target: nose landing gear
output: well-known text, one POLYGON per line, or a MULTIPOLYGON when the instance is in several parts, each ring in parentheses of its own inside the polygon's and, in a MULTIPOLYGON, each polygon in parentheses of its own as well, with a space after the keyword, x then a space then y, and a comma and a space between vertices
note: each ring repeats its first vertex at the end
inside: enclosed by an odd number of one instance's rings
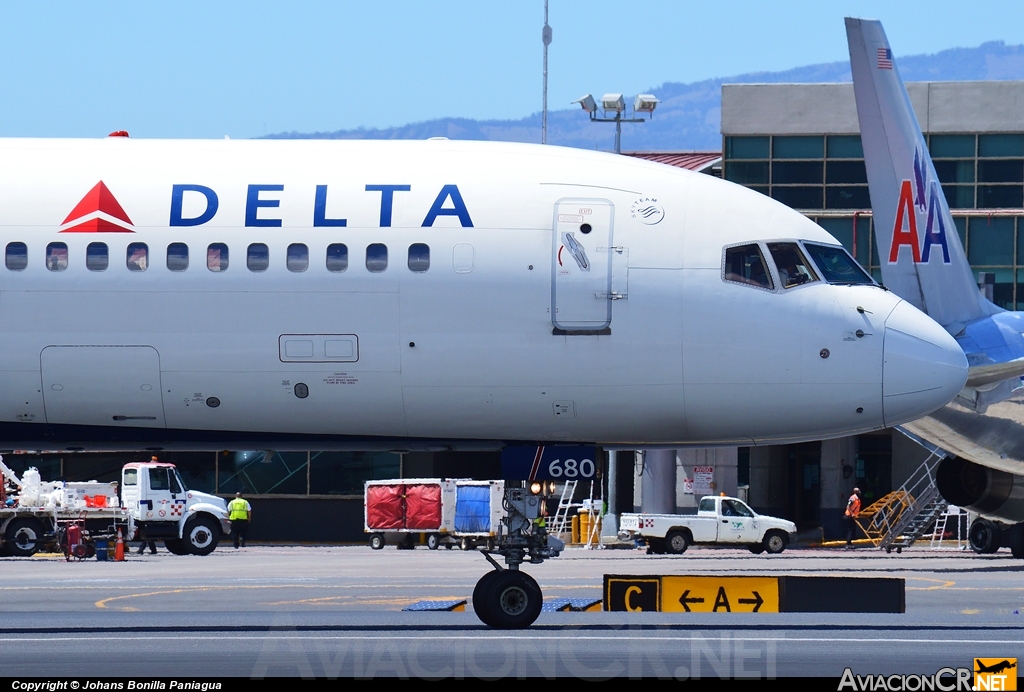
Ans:
POLYGON ((525 489, 506 487, 503 499, 505 514, 494 546, 482 549, 481 553, 495 567, 478 581, 473 594, 473 608, 482 622, 495 629, 519 629, 527 627, 535 621, 542 609, 542 592, 535 579, 518 569, 522 563, 540 564, 546 559, 558 556, 565 544, 558 538, 548 535, 545 526, 534 522, 540 515, 541 498, 529 495, 525 489), (502 555, 507 567, 501 567, 491 554, 502 555))

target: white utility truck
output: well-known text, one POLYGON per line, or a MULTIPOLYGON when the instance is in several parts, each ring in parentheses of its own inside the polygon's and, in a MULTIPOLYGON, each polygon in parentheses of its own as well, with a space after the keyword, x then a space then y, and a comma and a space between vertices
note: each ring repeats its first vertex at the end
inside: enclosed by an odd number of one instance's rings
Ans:
POLYGON ((756 554, 764 552, 775 554, 783 552, 797 526, 789 521, 756 513, 744 502, 736 498, 721 496, 707 496, 700 499, 697 515, 653 514, 623 513, 619 525, 619 537, 624 540, 638 539, 647 544, 650 553, 682 554, 691 544, 731 545, 744 546, 756 554))
POLYGON ((168 550, 177 555, 191 554, 207 555, 215 549, 221 536, 230 534, 231 530, 226 500, 216 496, 186 489, 174 464, 152 461, 126 464, 122 470, 121 505, 129 514, 136 530, 135 540, 163 540, 168 550))
POLYGON ((20 478, 3 463, 0 456, 0 553, 15 556, 31 556, 42 548, 61 549, 63 531, 71 524, 78 524, 90 539, 102 537, 116 540, 119 529, 125 540, 163 540, 171 553, 205 555, 214 550, 222 534, 230 533, 226 502, 219 497, 186 489, 174 465, 157 462, 131 463, 123 466, 120 493, 115 483, 85 482, 42 482, 38 470, 31 468, 20 478))

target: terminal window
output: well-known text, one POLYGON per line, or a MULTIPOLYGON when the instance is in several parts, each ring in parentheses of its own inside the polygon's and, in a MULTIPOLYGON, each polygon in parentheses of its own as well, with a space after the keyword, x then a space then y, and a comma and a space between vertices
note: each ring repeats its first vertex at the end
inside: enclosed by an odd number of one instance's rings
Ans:
POLYGON ((858 135, 805 135, 791 136, 774 135, 768 136, 725 137, 724 178, 753 189, 796 209, 869 209, 870 203, 862 146, 858 135))

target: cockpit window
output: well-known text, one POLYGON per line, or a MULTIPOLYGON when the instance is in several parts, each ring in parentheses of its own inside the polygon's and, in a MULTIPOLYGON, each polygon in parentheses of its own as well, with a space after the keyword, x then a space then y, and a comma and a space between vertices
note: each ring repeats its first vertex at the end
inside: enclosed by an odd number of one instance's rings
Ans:
POLYGON ((807 252, 827 282, 835 284, 874 284, 873 280, 847 252, 843 247, 822 245, 804 242, 804 246, 807 252))
POLYGON ((727 248, 725 252, 725 267, 724 276, 725 280, 738 282, 769 289, 773 288, 772 280, 767 270, 765 262, 759 246, 755 244, 727 248))
POLYGON ((783 288, 790 288, 818 280, 817 276, 807 261, 796 243, 769 243, 768 248, 776 265, 783 288))

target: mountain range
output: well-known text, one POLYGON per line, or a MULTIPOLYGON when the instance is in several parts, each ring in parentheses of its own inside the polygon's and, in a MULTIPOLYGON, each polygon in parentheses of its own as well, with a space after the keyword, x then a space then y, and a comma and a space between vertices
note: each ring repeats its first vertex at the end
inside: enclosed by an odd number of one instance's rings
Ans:
MULTIPOLYGON (((689 83, 668 82, 647 91, 661 100, 650 122, 623 127, 622 146, 624 151, 720 150, 721 86, 728 83, 824 83, 852 81, 848 61, 839 61, 774 72, 759 72, 689 83)), ((517 120, 477 120, 453 117, 437 119, 384 129, 362 128, 329 132, 302 133, 292 132, 267 135, 271 139, 422 139, 439 136, 455 139, 530 142, 540 142, 541 113, 537 112, 517 120)), ((899 69, 905 81, 1024 80, 1024 45, 1007 45, 1001 41, 992 41, 975 48, 953 48, 934 54, 899 57, 899 69)), ((548 111, 548 141, 552 144, 591 149, 611 150, 615 129, 609 124, 593 125, 580 108, 548 111)))

